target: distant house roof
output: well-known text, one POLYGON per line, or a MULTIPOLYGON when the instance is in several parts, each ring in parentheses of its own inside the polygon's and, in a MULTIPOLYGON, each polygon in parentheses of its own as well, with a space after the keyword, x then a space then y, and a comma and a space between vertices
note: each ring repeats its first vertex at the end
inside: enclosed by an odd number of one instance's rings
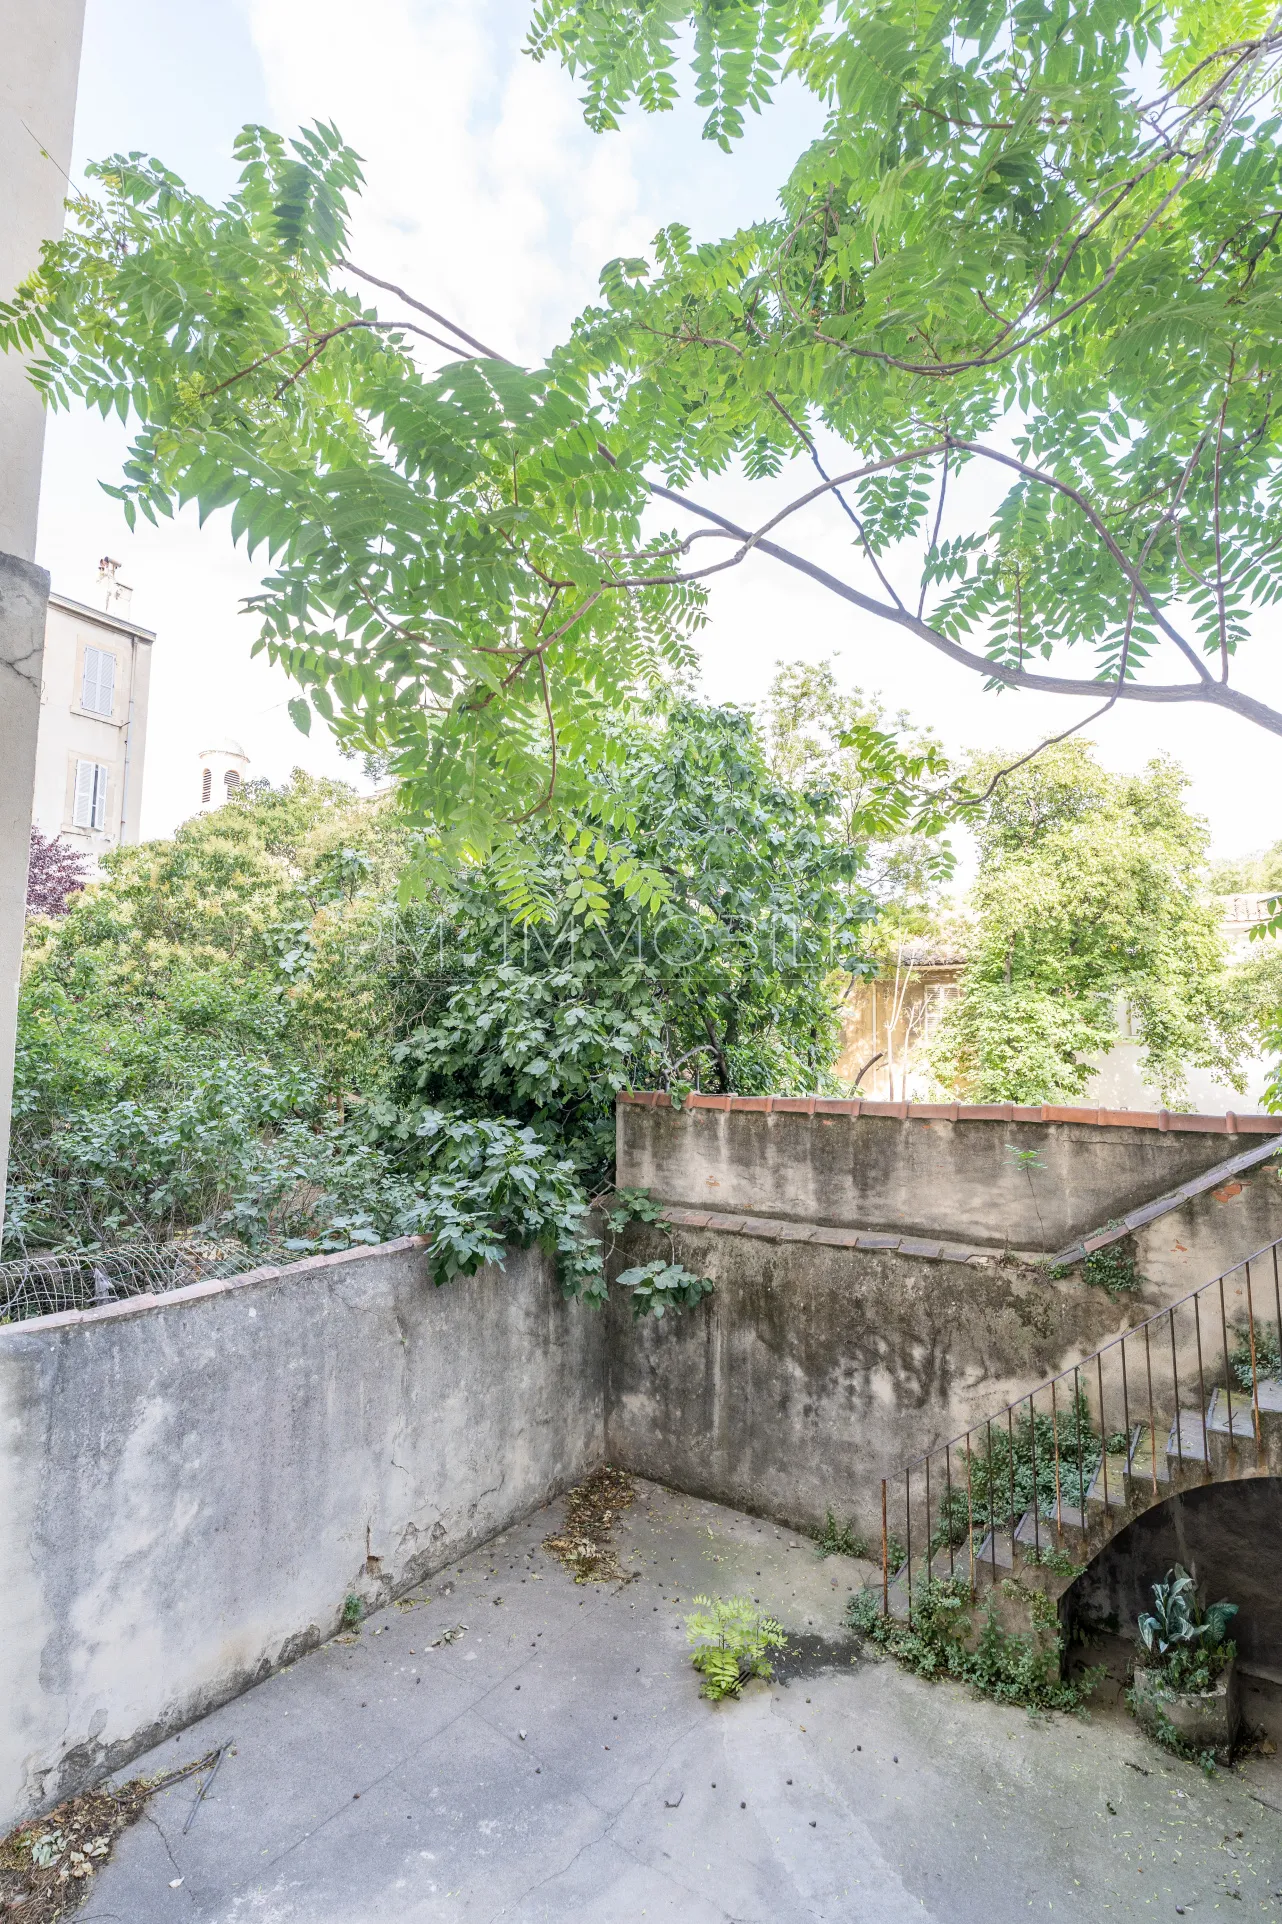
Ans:
POLYGON ((57 592, 51 592, 48 597, 49 605, 99 625, 150 643, 156 639, 155 631, 146 628, 131 619, 77 601, 57 592))
POLYGON ((934 945, 922 940, 922 942, 905 944, 901 954, 901 964, 912 967, 959 967, 964 965, 967 958, 955 949, 934 945))

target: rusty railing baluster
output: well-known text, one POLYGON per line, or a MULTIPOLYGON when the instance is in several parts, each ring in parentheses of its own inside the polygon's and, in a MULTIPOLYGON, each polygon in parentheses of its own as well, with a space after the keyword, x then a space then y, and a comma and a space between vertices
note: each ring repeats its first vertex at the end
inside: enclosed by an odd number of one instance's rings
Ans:
POLYGON ((1015 1471, 1015 1453, 1013 1423, 1013 1405, 1007 1405, 1008 1431, 1008 1460, 1010 1495, 1010 1516, 1009 1527, 1011 1538, 1012 1572, 1015 1567, 1015 1536, 1017 1525, 1015 1471))
POLYGON ((970 1431, 965 1437, 966 1456, 968 1527, 969 1573, 970 1596, 973 1604, 976 1594, 976 1565, 974 1539, 974 1515, 970 1431))
POLYGON ((1236 1440, 1233 1421, 1231 1372, 1227 1336, 1227 1324, 1224 1295, 1224 1278, 1220 1277, 1219 1281, 1219 1298, 1221 1314, 1223 1359, 1226 1391, 1226 1405, 1228 1425, 1228 1444, 1231 1454, 1236 1448, 1236 1440))
POLYGON ((926 1578, 929 1582, 933 1575, 933 1561, 931 1519, 930 1466, 930 1452, 928 1451, 925 1460, 926 1504, 926 1578))
POLYGON ((1203 1356, 1200 1323, 1200 1292, 1195 1292, 1193 1298, 1198 1366, 1200 1412, 1203 1446, 1203 1461, 1204 1473, 1209 1480, 1211 1472, 1207 1418, 1207 1402, 1205 1389, 1203 1356))
POLYGON ((1252 1403, 1257 1469, 1261 1460, 1261 1431, 1259 1410, 1257 1357, 1250 1260, 1245 1265, 1248 1313, 1248 1326, 1252 1383, 1252 1403))
POLYGON ((911 1467, 906 1467, 905 1472, 906 1508, 905 1556, 908 1620, 911 1625, 912 1618, 911 1504, 911 1491, 910 1487, 911 1467))
POLYGON ((945 1465, 947 1500, 947 1531, 950 1581, 955 1574, 953 1533, 954 1525, 952 1499, 951 1470, 951 1452, 952 1446, 951 1441, 945 1453, 945 1465))
POLYGON ((1175 1432, 1179 1470, 1182 1479, 1184 1465, 1182 1447, 1182 1423, 1179 1392, 1177 1350, 1174 1306, 1169 1311, 1175 1411, 1175 1432))
POLYGON ((988 1524, 994 1587, 996 1586, 997 1574, 996 1520, 993 1499, 993 1459, 991 1418, 986 1421, 986 1441, 987 1463, 986 1473, 988 1524))
POLYGON ((1126 1454, 1128 1473, 1131 1465, 1132 1428, 1129 1409, 1129 1396, 1126 1345, 1126 1333, 1123 1334, 1120 1342, 1124 1415, 1124 1427, 1126 1438, 1126 1454))
POLYGON ((1108 1439, 1106 1423, 1102 1367, 1102 1349, 1096 1352, 1101 1446, 1101 1471, 1103 1496, 1106 1526, 1109 1516, 1108 1477, 1107 1465, 1108 1457, 1107 1443, 1108 1439))
POLYGON ((1056 1379, 1052 1377, 1050 1385, 1052 1408, 1051 1418, 1054 1455, 1056 1510, 1056 1525, 1057 1539, 1062 1545, 1062 1500, 1056 1389, 1056 1379))
POLYGON ((889 1584, 888 1556, 887 1501, 887 1480, 882 1478, 881 1491, 882 1529, 883 1614, 883 1619, 889 1619, 889 1602, 888 1598, 889 1584))
POLYGON ((1039 1498, 1038 1493, 1034 1394, 1030 1393, 1029 1399, 1030 1429, 1030 1452, 1032 1476, 1032 1505, 1035 1561, 1040 1559, 1039 1498))
POLYGON ((1081 1435, 1081 1395, 1079 1371, 1078 1366, 1074 1366, 1074 1406, 1079 1492, 1079 1526, 1084 1537, 1086 1529, 1085 1494, 1083 1459, 1081 1435))
POLYGON ((1147 1319, 1143 1326, 1145 1339, 1147 1387, 1150 1443, 1150 1464, 1152 1493, 1155 1500, 1158 1494, 1156 1460, 1156 1432, 1151 1363, 1150 1325, 1147 1319))

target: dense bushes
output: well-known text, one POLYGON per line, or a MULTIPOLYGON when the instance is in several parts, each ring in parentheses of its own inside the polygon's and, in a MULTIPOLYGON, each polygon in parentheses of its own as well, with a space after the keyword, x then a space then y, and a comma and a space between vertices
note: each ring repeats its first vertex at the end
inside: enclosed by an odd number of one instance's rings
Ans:
MULTIPOLYGON (((596 880, 586 894, 580 851, 549 829, 525 832, 519 876, 541 919, 518 920, 504 863, 442 871, 429 842, 413 841, 391 801, 359 802, 347 788, 298 775, 281 791, 252 785, 222 809, 186 823, 171 840, 115 852, 105 881, 73 899, 65 918, 32 923, 21 1009, 6 1255, 193 1233, 258 1247, 333 1248, 415 1229, 431 1235, 437 1280, 471 1271, 515 1240, 556 1249, 567 1289, 601 1294, 601 1250, 587 1215, 612 1176, 614 1095, 623 1085, 810 1090, 824 1085, 837 1040, 832 968, 860 968, 860 852, 833 828, 834 796, 791 789, 771 778, 746 715, 681 704, 638 722, 613 765, 618 841, 664 876, 666 902, 645 913, 596 880), (427 878, 414 900, 399 899, 410 873, 427 878)), ((647 1302, 687 1283, 647 1277, 647 1302)))

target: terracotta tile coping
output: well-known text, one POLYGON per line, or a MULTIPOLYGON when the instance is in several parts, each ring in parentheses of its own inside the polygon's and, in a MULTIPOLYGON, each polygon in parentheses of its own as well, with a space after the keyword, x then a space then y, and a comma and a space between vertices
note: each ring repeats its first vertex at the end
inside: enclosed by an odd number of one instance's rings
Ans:
MULTIPOLYGON (((887 1117, 901 1120, 1013 1122, 1042 1124, 1065 1123, 1230 1135, 1249 1134, 1282 1134, 1282 1116, 1251 1114, 1200 1115, 1166 1111, 1118 1111, 1053 1105, 1025 1106, 1010 1104, 980 1105, 881 1102, 859 1099, 724 1096, 693 1094, 684 1099, 683 1109, 833 1117, 887 1117)), ((662 1106, 670 1103, 667 1091, 619 1091, 617 1102, 637 1106, 662 1106)))

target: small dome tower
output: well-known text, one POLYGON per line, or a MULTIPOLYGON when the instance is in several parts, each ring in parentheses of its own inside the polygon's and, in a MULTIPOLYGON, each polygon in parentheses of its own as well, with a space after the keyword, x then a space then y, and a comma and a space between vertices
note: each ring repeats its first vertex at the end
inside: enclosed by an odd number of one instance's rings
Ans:
POLYGON ((199 752, 200 778, 198 810, 203 813, 222 805, 246 780, 249 762, 246 752, 237 742, 228 739, 199 752))

